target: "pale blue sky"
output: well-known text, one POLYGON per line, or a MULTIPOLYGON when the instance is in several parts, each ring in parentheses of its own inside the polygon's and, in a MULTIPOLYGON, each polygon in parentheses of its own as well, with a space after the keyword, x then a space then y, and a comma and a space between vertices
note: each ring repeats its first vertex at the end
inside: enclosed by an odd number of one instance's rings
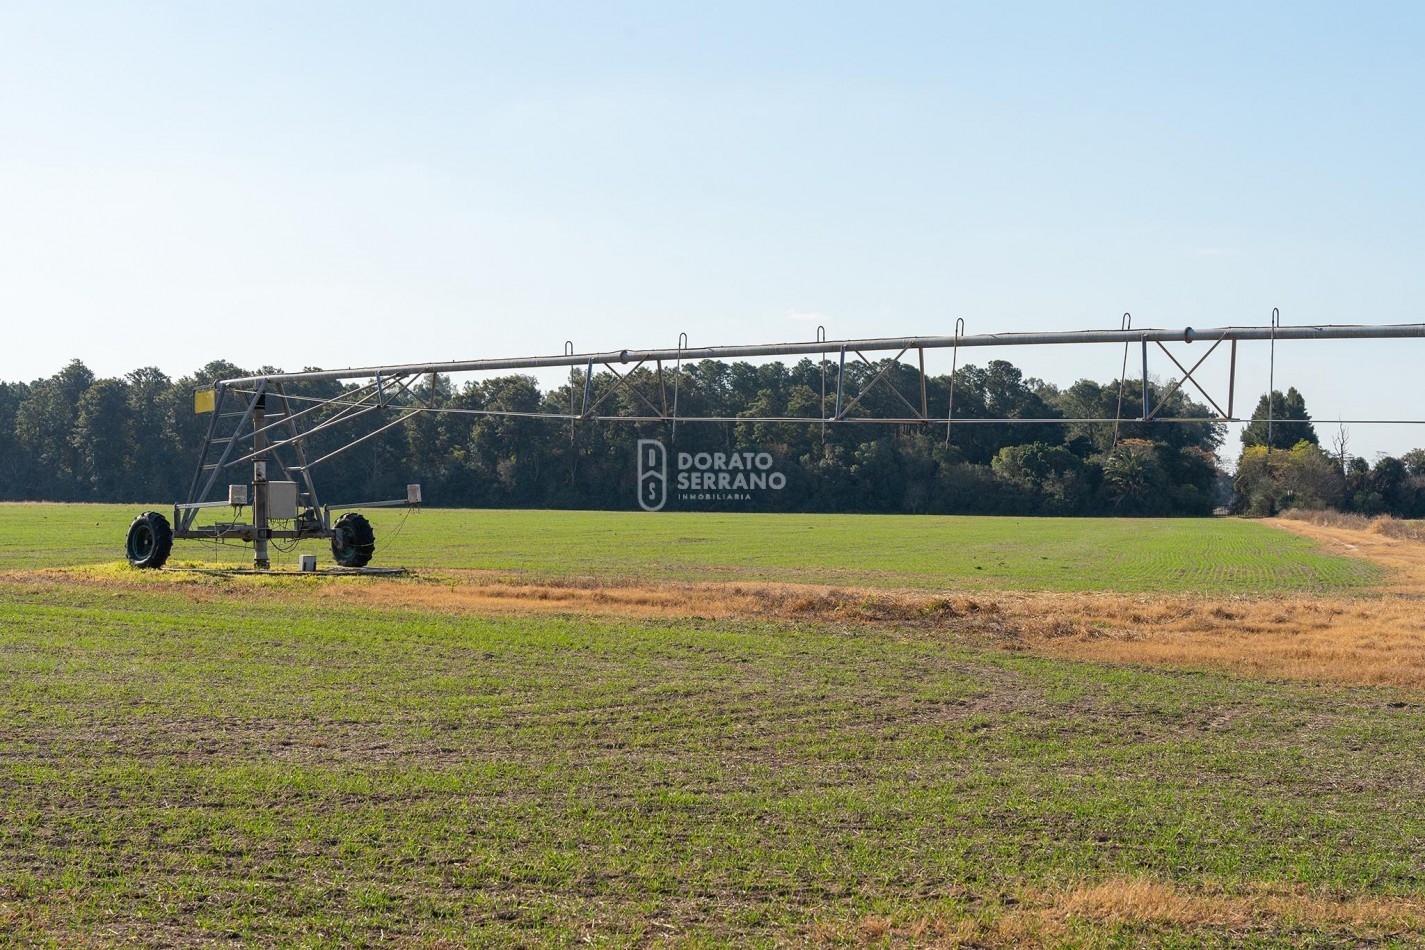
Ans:
MULTIPOLYGON (((833 337, 950 332, 960 316, 971 332, 1114 326, 1127 309, 1140 327, 1264 323, 1275 305, 1286 323, 1425 321, 1421 173, 1425 4, 655 4, 0 3, 0 379, 36 378, 77 355, 102 375, 153 362, 177 376, 215 357, 293 367, 558 352, 567 338, 584 350, 672 344, 683 330, 695 345, 811 338, 819 321, 833 337)), ((1425 342, 1282 345, 1277 385, 1298 385, 1316 415, 1425 417, 1425 342)), ((1059 384, 1116 375, 1121 350, 1090 348, 996 352, 1059 384)), ((1353 449, 1366 453, 1425 444, 1422 429, 1352 430, 1353 449)), ((1239 400, 1266 390, 1265 346, 1244 349, 1239 400)))

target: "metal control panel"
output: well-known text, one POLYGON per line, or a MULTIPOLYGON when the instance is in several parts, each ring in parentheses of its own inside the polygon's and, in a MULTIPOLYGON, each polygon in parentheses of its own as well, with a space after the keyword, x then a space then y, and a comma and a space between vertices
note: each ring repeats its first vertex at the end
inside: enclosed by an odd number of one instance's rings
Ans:
POLYGON ((272 520, 295 520, 298 512, 298 490, 296 481, 273 481, 268 483, 268 517, 272 520))

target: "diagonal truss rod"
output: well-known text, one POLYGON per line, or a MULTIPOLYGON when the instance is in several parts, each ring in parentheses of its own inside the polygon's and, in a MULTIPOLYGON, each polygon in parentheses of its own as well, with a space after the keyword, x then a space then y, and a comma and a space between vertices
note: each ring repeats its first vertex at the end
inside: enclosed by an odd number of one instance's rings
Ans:
MULTIPOLYGON (((209 435, 198 463, 188 501, 193 503, 205 500, 217 482, 242 436, 242 431, 253 419, 258 406, 265 398, 267 387, 266 381, 258 381, 246 403, 231 437, 223 440, 224 449, 216 463, 205 465, 204 460, 210 447, 215 444, 213 436, 221 410, 223 400, 220 395, 210 424, 209 435), (210 472, 201 490, 196 487, 205 470, 210 472)), ((182 512, 181 530, 190 528, 197 514, 196 510, 189 509, 182 512)))
MULTIPOLYGON (((584 418, 596 418, 595 414, 599 406, 622 389, 626 389, 636 396, 656 413, 663 413, 655 406, 639 391, 630 378, 647 361, 641 360, 626 373, 619 373, 611 364, 602 364, 617 378, 615 384, 604 391, 580 415, 584 418)), ((585 399, 587 404, 593 378, 592 367, 590 367, 586 380, 585 399)))
POLYGON ((296 468, 301 473, 307 492, 310 507, 318 510, 321 506, 315 484, 311 476, 304 448, 299 437, 300 433, 290 406, 289 397, 281 383, 275 383, 274 390, 281 402, 285 416, 289 435, 298 464, 296 468))
MULTIPOLYGON (((886 361, 874 378, 862 388, 861 392, 849 403, 843 408, 838 408, 836 415, 831 421, 841 421, 847 418, 848 413, 859 404, 886 375, 904 354, 906 350, 902 349, 893 359, 886 361)), ((855 354, 868 366, 873 366, 860 351, 855 354)), ((842 383, 840 377, 844 377, 844 367, 838 380, 838 393, 840 393, 842 383)), ((895 387, 888 383, 893 392, 895 387)), ((900 396, 897 390, 895 395, 900 396)), ((904 397, 900 397, 904 403, 904 397)))
MULTIPOLYGON (((279 394, 284 407, 284 418, 246 434, 249 438, 261 435, 278 428, 287 428, 291 430, 294 426, 294 420, 328 407, 359 408, 369 401, 370 397, 375 395, 379 380, 342 393, 341 396, 328 399, 318 399, 285 394, 279 388, 283 384, 274 381, 274 392, 279 394), (294 413, 290 412, 290 401, 303 401, 315 403, 294 413)), ((234 389, 233 392, 251 394, 249 390, 234 389)), ((333 416, 329 421, 333 421, 338 417, 333 416)))
MULTIPOLYGON (((371 392, 354 404, 349 405, 333 416, 310 428, 299 432, 282 441, 272 443, 243 457, 226 462, 225 467, 234 467, 280 449, 297 444, 319 433, 367 414, 387 407, 386 396, 386 384, 395 383, 395 396, 410 392, 409 383, 404 376, 393 377, 381 380, 370 388, 371 392), (374 404, 369 404, 373 398, 377 400, 374 404)), ((247 433, 243 438, 251 438, 255 435, 263 433, 274 426, 269 425, 252 433, 247 433)))
POLYGON ((1160 342, 1155 345, 1176 365, 1183 375, 1172 383, 1155 408, 1145 417, 1149 421, 1153 420, 1175 393, 1179 391, 1185 382, 1190 382, 1225 420, 1229 416, 1197 381, 1193 375, 1222 343, 1223 339, 1219 338, 1198 360, 1190 370, 1185 368, 1169 350, 1160 342))

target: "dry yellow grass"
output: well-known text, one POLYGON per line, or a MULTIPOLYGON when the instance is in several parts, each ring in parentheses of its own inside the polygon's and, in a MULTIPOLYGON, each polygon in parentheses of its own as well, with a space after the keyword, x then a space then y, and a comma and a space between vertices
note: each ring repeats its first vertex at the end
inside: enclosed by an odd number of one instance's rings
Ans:
POLYGON ((1222 669, 1249 676, 1425 689, 1425 620, 1418 600, 1388 595, 1375 598, 1322 598, 1302 597, 1229 600, 1166 598, 1136 601, 1109 597, 1072 598, 1044 608, 1061 612, 1059 622, 1027 626, 1024 647, 1041 653, 1100 662, 1141 663, 1178 667, 1222 669))
POLYGON ((1425 689, 1425 611, 1411 593, 1353 597, 1218 598, 1150 595, 1009 593, 944 596, 797 585, 748 584, 566 585, 503 582, 472 575, 446 575, 439 584, 368 584, 347 592, 344 599, 366 605, 480 614, 544 612, 676 618, 807 620, 848 624, 883 624, 948 632, 991 640, 1003 648, 1098 662, 1153 664, 1183 668, 1215 668, 1249 676, 1425 689))
POLYGON ((1280 514, 1277 518, 1284 521, 1300 521, 1320 526, 1356 529, 1400 539, 1425 542, 1425 519, 1398 519, 1389 515, 1368 516, 1325 509, 1311 510, 1291 509, 1280 514))
POLYGON ((1291 890, 1283 886, 1256 885, 1238 893, 1207 889, 1191 889, 1140 878, 1116 878, 1047 895, 1051 914, 1063 918, 1080 918, 1101 923, 1136 922, 1158 923, 1181 927, 1249 927, 1293 922, 1315 927, 1380 928, 1390 930, 1419 930, 1425 923, 1425 900, 1399 897, 1340 898, 1291 890))
POLYGON ((1401 522, 1386 518, 1368 519, 1339 515, 1333 518, 1323 517, 1318 519, 1290 518, 1273 519, 1269 524, 1312 539, 1333 553, 1368 559, 1391 569, 1391 579, 1386 589, 1392 593, 1425 594, 1425 539, 1418 522, 1401 522))
POLYGON ((1228 890, 1210 885, 1190 888, 1141 878, 1116 878, 1050 890, 1026 891, 1007 910, 992 906, 978 916, 926 918, 898 922, 874 916, 846 922, 822 922, 809 934, 816 943, 886 943, 936 947, 985 947, 1052 946, 1062 944, 1076 925, 1119 926, 1192 932, 1210 930, 1264 935, 1301 929, 1351 935, 1351 940, 1420 934, 1425 928, 1425 900, 1396 897, 1345 898, 1262 884, 1228 890))

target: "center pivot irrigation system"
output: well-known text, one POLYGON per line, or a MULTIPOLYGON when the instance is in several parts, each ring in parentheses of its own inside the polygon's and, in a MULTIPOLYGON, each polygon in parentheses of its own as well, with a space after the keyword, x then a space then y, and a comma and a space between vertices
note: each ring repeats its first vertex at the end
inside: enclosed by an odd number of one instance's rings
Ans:
MULTIPOLYGON (((348 568, 364 568, 374 555, 375 539, 370 521, 354 509, 420 505, 420 485, 409 485, 405 499, 325 506, 320 500, 312 470, 350 449, 424 413, 537 418, 573 424, 589 421, 671 424, 674 436, 679 423, 779 423, 829 425, 870 423, 944 427, 947 441, 955 424, 986 423, 1237 422, 1235 397, 1238 343, 1258 340, 1271 343, 1271 391, 1274 387, 1276 341, 1425 338, 1425 324, 1283 326, 1276 310, 1269 325, 1201 329, 1133 329, 1126 313, 1118 330, 965 335, 963 319, 952 336, 827 340, 822 328, 812 342, 690 348, 683 333, 676 348, 575 354, 569 342, 561 355, 381 366, 249 376, 220 380, 195 394, 195 410, 211 417, 186 500, 173 506, 172 520, 158 512, 143 512, 130 526, 125 551, 135 567, 159 568, 167 561, 174 539, 252 543, 255 570, 270 570, 269 544, 329 539, 335 563, 348 568), (1125 347, 1117 417, 1088 419, 955 418, 954 381, 960 348, 1121 343, 1125 347), (823 371, 821 414, 816 416, 760 417, 679 414, 678 393, 683 361, 780 356, 820 357, 823 371), (437 375, 551 368, 584 369, 582 404, 572 386, 569 413, 466 409, 436 405, 437 375), (949 402, 942 417, 928 405, 924 351, 945 349, 953 351, 949 402), (395 416, 374 430, 348 436, 346 442, 316 458, 307 457, 308 440, 376 411, 395 416), (1228 344, 1229 380, 1225 400, 1214 399, 1193 375, 1224 344, 1228 344), (1168 398, 1190 383, 1217 412, 1206 418, 1160 417, 1168 398), (1148 365, 1150 346, 1158 348, 1180 373, 1155 406, 1150 401, 1148 365), (1140 349, 1142 369, 1141 411, 1123 416, 1123 389, 1130 351, 1140 349), (867 353, 893 353, 857 394, 845 391, 847 358, 875 369, 867 353), (907 414, 891 416, 871 414, 861 400, 879 384, 897 395, 907 414), (905 394, 887 373, 912 351, 918 360, 919 393, 905 394), (287 383, 357 381, 334 398, 317 398, 287 393, 287 383), (621 388, 633 393, 640 408, 636 414, 601 415, 598 410, 621 388), (1207 349, 1189 368, 1167 346, 1198 342, 1207 349), (204 509, 232 509, 233 519, 200 526, 195 522, 204 509), (610 372, 616 383, 594 399, 592 384, 596 368, 610 372), (656 369, 651 396, 632 375, 650 363, 656 369), (671 402, 664 365, 673 364, 671 402), (239 472, 250 472, 251 482, 232 483, 239 472), (239 520, 250 499, 251 522, 239 520)), ((1354 424, 1420 422, 1403 419, 1341 420, 1354 424)))

